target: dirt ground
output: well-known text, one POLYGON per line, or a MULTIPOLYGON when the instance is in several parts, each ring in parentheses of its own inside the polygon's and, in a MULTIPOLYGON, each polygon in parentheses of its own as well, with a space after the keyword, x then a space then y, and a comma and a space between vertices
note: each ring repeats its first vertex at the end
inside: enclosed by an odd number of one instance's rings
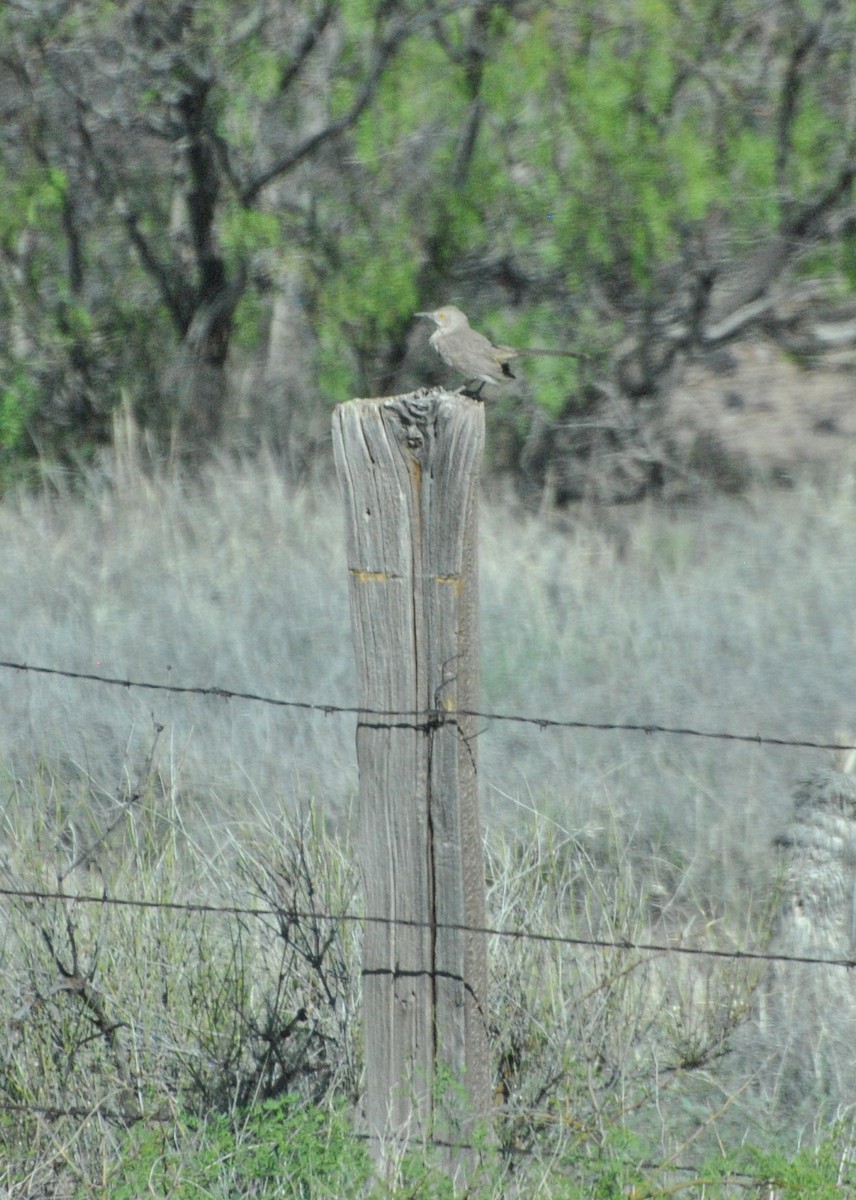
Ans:
POLYGON ((786 477, 793 473, 838 471, 849 464, 856 465, 856 351, 827 355, 821 364, 806 368, 769 340, 755 340, 711 353, 705 362, 691 365, 671 399, 672 432, 680 448, 689 454, 717 449, 752 475, 786 477))

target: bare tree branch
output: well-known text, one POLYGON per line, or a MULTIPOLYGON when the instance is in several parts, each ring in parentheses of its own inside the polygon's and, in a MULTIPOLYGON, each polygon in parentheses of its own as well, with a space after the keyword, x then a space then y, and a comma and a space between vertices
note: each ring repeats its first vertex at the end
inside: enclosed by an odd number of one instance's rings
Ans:
POLYGON ((327 0, 315 18, 307 27, 300 42, 296 48, 292 60, 282 72, 279 83, 279 90, 281 94, 287 92, 302 69, 305 62, 309 58, 329 24, 336 10, 335 0, 327 0))
POLYGON ((150 243, 141 230, 138 215, 128 209, 120 199, 115 205, 124 223, 130 240, 137 252, 143 267, 155 282, 176 328, 182 336, 186 333, 193 315, 192 293, 189 286, 182 284, 168 265, 159 259, 150 243))
POLYGON ((822 27, 819 22, 810 24, 801 39, 794 44, 789 55, 783 80, 776 123, 776 179, 781 188, 785 183, 785 173, 792 147, 792 129, 798 110, 800 96, 806 79, 810 56, 818 44, 822 27))
POLYGON ((804 239, 817 233, 821 222, 847 193, 856 178, 856 149, 851 149, 849 156, 841 166, 837 178, 820 195, 804 206, 790 218, 785 229, 786 235, 794 239, 804 239))
POLYGON ((276 178, 288 172, 326 142, 338 136, 354 125, 374 97, 383 74, 390 60, 410 33, 409 26, 401 24, 388 35, 378 46, 368 76, 359 93, 346 113, 306 138, 293 149, 259 173, 245 185, 240 195, 241 202, 247 206, 254 203, 262 189, 276 178))

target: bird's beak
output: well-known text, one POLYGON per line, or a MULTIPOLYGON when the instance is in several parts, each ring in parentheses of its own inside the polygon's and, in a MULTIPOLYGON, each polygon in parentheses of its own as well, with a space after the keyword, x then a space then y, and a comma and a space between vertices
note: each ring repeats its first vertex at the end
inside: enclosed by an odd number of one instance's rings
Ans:
POLYGON ((429 312, 417 312, 413 315, 416 317, 424 317, 431 318, 432 314, 429 312))

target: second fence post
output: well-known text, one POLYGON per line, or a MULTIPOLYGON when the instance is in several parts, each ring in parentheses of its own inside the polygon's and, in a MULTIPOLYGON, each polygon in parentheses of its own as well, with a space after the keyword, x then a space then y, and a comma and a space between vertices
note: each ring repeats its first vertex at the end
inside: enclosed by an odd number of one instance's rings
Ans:
POLYGON ((476 721, 458 711, 478 709, 478 612, 477 533, 478 478, 484 443, 484 407, 469 398, 435 389, 383 401, 355 400, 336 408, 333 429, 334 453, 345 505, 352 622, 361 708, 357 736, 360 789, 359 840, 366 904, 363 974, 367 1121, 376 1154, 414 1138, 444 1144, 469 1141, 489 1115, 491 1090, 487 1037, 487 956, 485 936, 448 926, 485 926, 485 881, 477 789, 476 721))

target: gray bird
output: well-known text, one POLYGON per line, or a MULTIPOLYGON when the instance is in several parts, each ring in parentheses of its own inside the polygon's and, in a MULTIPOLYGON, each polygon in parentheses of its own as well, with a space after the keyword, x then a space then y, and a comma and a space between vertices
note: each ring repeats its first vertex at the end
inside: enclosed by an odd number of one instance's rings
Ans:
POLYGON ((508 363, 523 355, 538 355, 568 357, 584 357, 576 352, 556 350, 511 347, 493 344, 487 337, 472 329, 465 314, 457 306, 447 305, 436 310, 416 313, 416 317, 425 317, 435 322, 438 327, 429 338, 429 344, 443 361, 466 379, 465 390, 478 381, 478 389, 470 394, 479 399, 484 384, 501 385, 515 378, 508 363))

